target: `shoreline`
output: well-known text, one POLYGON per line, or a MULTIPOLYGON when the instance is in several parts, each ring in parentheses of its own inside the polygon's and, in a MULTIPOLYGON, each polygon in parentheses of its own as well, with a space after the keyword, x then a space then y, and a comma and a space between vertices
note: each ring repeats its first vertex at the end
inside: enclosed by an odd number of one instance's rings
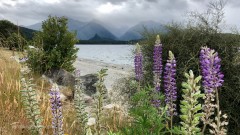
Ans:
POLYGON ((130 65, 126 64, 116 64, 108 63, 96 60, 81 58, 77 58, 77 60, 73 64, 75 68, 80 70, 81 76, 88 74, 93 74, 97 73, 100 69, 104 68, 108 68, 107 73, 108 74, 105 79, 105 84, 108 91, 111 91, 114 84, 117 80, 121 78, 128 77, 132 76, 134 72, 134 67, 130 65))

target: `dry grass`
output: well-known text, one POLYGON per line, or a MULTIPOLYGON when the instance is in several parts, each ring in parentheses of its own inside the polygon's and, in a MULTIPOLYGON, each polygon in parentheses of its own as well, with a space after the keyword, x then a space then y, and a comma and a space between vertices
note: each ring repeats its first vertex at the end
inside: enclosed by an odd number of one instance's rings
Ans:
POLYGON ((0 134, 15 134, 17 133, 22 134, 20 133, 26 134, 26 133, 23 128, 28 124, 28 120, 26 119, 21 101, 20 92, 20 86, 19 77, 20 65, 12 59, 10 59, 11 55, 12 55, 11 52, 6 51, 2 49, 0 51, 0 104, 0 134))
MULTIPOLYGON (((4 49, 0 47, 0 135, 29 135, 31 134, 29 130, 30 124, 28 119, 26 118, 23 106, 21 102, 20 90, 21 88, 20 79, 19 74, 20 76, 20 71, 21 65, 14 60, 15 59, 10 58, 13 54, 12 52, 4 49)), ((48 94, 51 87, 49 83, 45 81, 38 75, 32 75, 28 77, 34 78, 34 82, 36 85, 36 90, 38 94, 37 99, 39 102, 41 113, 43 119, 42 123, 43 127, 43 134, 52 134, 52 126, 51 128, 52 121, 52 117, 50 104, 49 99, 50 98, 48 94)), ((81 135, 80 126, 76 119, 76 114, 74 108, 73 103, 67 101, 63 103, 63 128, 65 134, 74 135, 81 135)), ((106 130, 118 131, 120 127, 122 127, 126 123, 123 117, 116 111, 112 112, 109 112, 107 116, 105 116, 103 124, 105 125, 106 130)), ((23 55, 16 52, 15 51, 15 55, 23 55)))
MULTIPOLYGON (((25 113, 21 102, 20 89, 21 86, 20 81, 20 77, 19 79, 21 65, 14 60, 15 59, 10 58, 13 54, 12 52, 4 49, 5 48, 0 48, 0 106, 0 135, 30 135, 30 133, 28 129, 29 125, 29 120, 25 117, 25 113)), ((52 125, 51 127, 52 120, 51 109, 49 99, 49 95, 48 95, 51 85, 47 82, 41 79, 39 75, 31 75, 34 79, 34 83, 36 84, 36 89, 38 94, 37 99, 40 105, 41 115, 43 119, 42 126, 43 124, 43 134, 52 134, 52 125)), ((68 102, 65 102, 63 110, 64 110, 63 114, 64 116, 63 125, 65 133, 73 135, 74 134, 79 134, 78 127, 76 120, 74 108, 72 104, 68 102)))

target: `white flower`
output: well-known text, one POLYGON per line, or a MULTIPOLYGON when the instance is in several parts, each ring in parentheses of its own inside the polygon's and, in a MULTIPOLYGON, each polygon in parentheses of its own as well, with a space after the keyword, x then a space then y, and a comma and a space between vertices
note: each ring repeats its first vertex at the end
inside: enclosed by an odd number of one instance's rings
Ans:
POLYGON ((96 124, 96 119, 91 117, 91 118, 88 119, 87 125, 90 126, 91 126, 96 124))

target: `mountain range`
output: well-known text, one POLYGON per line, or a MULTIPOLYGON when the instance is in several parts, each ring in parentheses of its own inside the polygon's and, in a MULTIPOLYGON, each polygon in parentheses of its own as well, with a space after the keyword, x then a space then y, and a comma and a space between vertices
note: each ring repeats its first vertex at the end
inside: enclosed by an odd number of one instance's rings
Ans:
MULTIPOLYGON (((71 31, 76 31, 77 33, 77 38, 81 40, 89 40, 93 38, 97 35, 99 36, 98 38, 113 40, 129 41, 130 40, 137 40, 142 38, 141 33, 142 32, 145 30, 155 30, 163 32, 167 31, 166 30, 166 29, 162 24, 152 21, 147 21, 141 22, 129 28, 125 27, 126 28, 117 28, 113 26, 109 25, 97 20, 93 20, 89 22, 83 22, 69 18, 68 19, 68 29, 71 31)), ((35 30, 41 30, 41 27, 42 23, 38 23, 28 26, 26 26, 27 28, 35 30)))

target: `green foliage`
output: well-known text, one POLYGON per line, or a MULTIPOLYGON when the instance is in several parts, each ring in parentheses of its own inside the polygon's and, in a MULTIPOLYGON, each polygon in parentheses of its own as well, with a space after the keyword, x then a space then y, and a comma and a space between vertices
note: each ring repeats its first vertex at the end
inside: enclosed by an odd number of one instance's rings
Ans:
POLYGON ((17 34, 18 33, 12 33, 7 39, 7 45, 11 51, 14 47, 15 48, 20 51, 22 51, 26 48, 27 42, 22 36, 17 34))
POLYGON ((42 133, 42 124, 41 126, 42 119, 40 115, 40 110, 38 102, 36 99, 37 94, 35 89, 32 87, 36 86, 32 83, 32 79, 26 80, 23 76, 21 79, 21 95, 23 104, 25 108, 25 112, 28 119, 30 120, 31 124, 30 128, 32 133, 32 134, 36 135, 35 134, 41 135, 42 133))
POLYGON ((120 132, 115 133, 111 131, 110 131, 106 134, 109 135, 121 135, 120 132))
POLYGON ((45 63, 44 58, 44 52, 42 51, 37 50, 33 49, 28 51, 28 55, 29 59, 27 61, 28 64, 31 69, 34 73, 40 73, 38 74, 42 73, 43 70, 44 72, 44 66, 41 66, 45 63))
POLYGON ((76 112, 78 122, 80 125, 80 129, 81 133, 85 134, 86 132, 86 124, 88 120, 88 118, 87 114, 85 110, 86 107, 84 103, 83 97, 83 93, 81 87, 82 84, 81 83, 80 77, 76 77, 75 93, 74 94, 74 104, 76 112))
POLYGON ((185 73, 185 77, 187 78, 187 82, 183 82, 182 84, 183 90, 182 88, 183 93, 182 97, 184 98, 181 101, 180 109, 182 114, 181 113, 180 117, 182 121, 181 123, 182 125, 181 130, 182 134, 187 135, 191 135, 200 134, 201 130, 199 127, 197 127, 200 122, 200 117, 204 115, 198 111, 202 110, 202 107, 200 103, 199 104, 199 99, 203 98, 205 94, 201 94, 200 88, 201 87, 196 84, 201 80, 201 76, 194 78, 194 75, 192 70, 190 70, 189 73, 185 73))
POLYGON ((132 118, 133 116, 133 121, 130 126, 125 128, 122 130, 123 134, 130 135, 138 135, 142 134, 151 135, 161 135, 166 134, 168 133, 167 126, 166 122, 165 121, 167 117, 166 114, 166 108, 161 108, 161 112, 153 106, 151 102, 151 98, 150 94, 151 94, 153 88, 149 87, 146 87, 142 89, 138 92, 132 97, 132 107, 130 111, 130 114, 132 118))
POLYGON ((2 37, 9 38, 7 37, 11 36, 12 33, 17 33, 18 28, 17 27, 16 25, 11 22, 7 20, 0 20, 0 33, 4 36, 2 37))
MULTIPOLYGON (((38 56, 39 60, 38 61, 42 60, 42 62, 41 66, 40 63, 38 69, 35 64, 30 62, 33 62, 33 60, 29 60, 29 65, 32 69, 36 69, 40 71, 36 71, 42 73, 50 69, 64 69, 68 71, 72 71, 74 70, 73 63, 76 59, 77 58, 76 54, 78 50, 74 45, 77 42, 76 35, 77 34, 69 32, 67 26, 67 19, 64 17, 53 17, 49 16, 47 20, 43 22, 42 27, 42 31, 35 34, 34 41, 34 45, 37 47, 37 51, 33 50, 34 49, 29 50, 29 53, 34 54, 38 56), (34 53, 30 52, 32 51, 36 51, 34 53)), ((29 59, 33 59, 37 57, 32 55, 29 55, 29 59)))
MULTIPOLYGON (((177 87, 180 88, 182 83, 185 79, 182 75, 183 73, 188 71, 191 69, 197 73, 195 74, 200 74, 199 53, 201 46, 207 45, 211 48, 215 49, 219 54, 222 60, 222 65, 221 69, 224 74, 224 83, 219 95, 220 103, 223 112, 229 114, 229 123, 228 128, 231 129, 228 134, 240 134, 239 126, 240 128, 240 116, 238 112, 240 111, 239 105, 240 101, 238 97, 240 96, 240 77, 240 65, 237 59, 239 60, 240 53, 237 48, 240 48, 240 35, 236 34, 229 34, 217 33, 211 30, 210 28, 207 30, 199 26, 190 26, 186 27, 179 25, 172 25, 168 27, 168 33, 161 35, 161 40, 163 44, 163 64, 165 65, 167 57, 168 50, 172 50, 176 56, 177 64, 177 87)), ((153 80, 153 74, 152 70, 153 60, 153 48, 156 35, 162 33, 155 33, 145 32, 144 36, 145 40, 141 43, 141 48, 143 55, 144 59, 143 64, 145 72, 144 73, 144 80, 145 84, 152 84, 153 80)), ((180 91, 177 96, 180 97, 180 91)), ((179 99, 177 102, 179 103, 179 99)))
POLYGON ((23 27, 19 26, 19 29, 18 26, 7 20, 0 20, 0 33, 3 38, 6 39, 12 35, 14 33, 18 33, 19 31, 19 35, 21 35, 24 39, 31 40, 33 36, 33 33, 37 31, 33 30, 23 27))
POLYGON ((104 77, 107 76, 106 71, 107 73, 107 69, 102 69, 98 72, 97 76, 98 74, 98 82, 96 84, 97 92, 96 99, 97 97, 96 106, 96 112, 95 110, 96 118, 96 129, 97 135, 101 135, 101 123, 102 117, 103 103, 103 99, 106 93, 106 88, 104 84, 104 77))

